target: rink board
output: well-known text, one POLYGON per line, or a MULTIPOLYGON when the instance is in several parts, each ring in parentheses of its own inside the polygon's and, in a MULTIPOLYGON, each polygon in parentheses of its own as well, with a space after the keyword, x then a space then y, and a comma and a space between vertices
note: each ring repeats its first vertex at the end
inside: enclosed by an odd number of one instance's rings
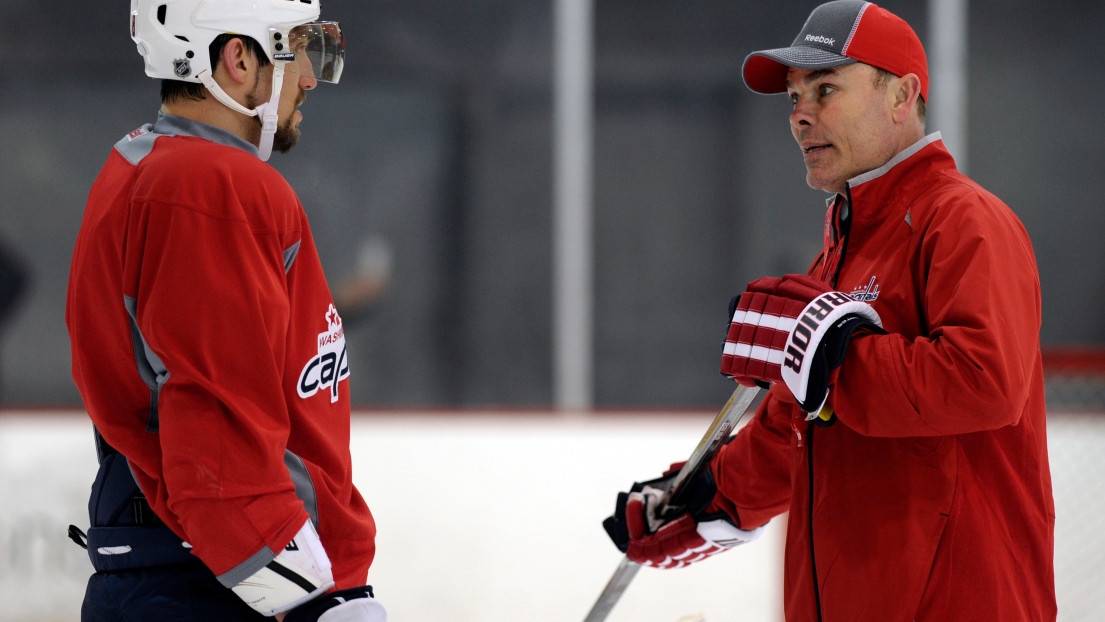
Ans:
MULTIPOLYGON (((533 622, 581 620, 621 558, 599 525, 612 509, 615 493, 637 478, 645 478, 689 453, 713 417, 712 413, 573 416, 532 413, 372 413, 354 417, 352 442, 356 484, 373 509, 379 527, 378 554, 369 578, 394 621, 533 622)), ((89 425, 81 413, 6 413, 0 416, 0 602, 6 603, 2 619, 16 621, 77 620, 83 584, 92 569, 83 552, 64 536, 70 522, 85 527, 87 492, 96 467, 89 425)), ((783 519, 775 520, 761 540, 683 570, 663 571, 643 568, 610 618, 611 622, 676 622, 685 615, 700 614, 709 622, 776 622, 780 619, 783 519)), ((1105 452, 1105 416, 1069 415, 1050 418, 1050 439, 1058 514, 1056 567, 1061 620, 1105 619, 1105 600, 1091 578, 1105 576, 1105 546, 1085 540, 1085 528, 1105 512, 1105 483, 1089 469, 1105 452)))

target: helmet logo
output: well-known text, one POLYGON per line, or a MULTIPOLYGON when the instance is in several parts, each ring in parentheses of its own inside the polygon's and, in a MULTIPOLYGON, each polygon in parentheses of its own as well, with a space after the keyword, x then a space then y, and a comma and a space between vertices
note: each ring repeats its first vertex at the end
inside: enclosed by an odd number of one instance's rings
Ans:
POLYGON ((190 61, 186 59, 177 59, 173 61, 174 71, 175 75, 182 78, 187 77, 191 74, 191 70, 190 61))

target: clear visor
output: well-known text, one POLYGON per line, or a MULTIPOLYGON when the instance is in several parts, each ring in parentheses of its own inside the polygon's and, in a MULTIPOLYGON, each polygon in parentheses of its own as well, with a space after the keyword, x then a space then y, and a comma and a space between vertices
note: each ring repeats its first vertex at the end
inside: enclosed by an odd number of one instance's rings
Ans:
POLYGON ((313 22, 294 27, 290 30, 288 39, 290 51, 294 53, 294 60, 289 56, 280 60, 288 60, 285 70, 326 82, 338 84, 344 65, 345 42, 340 26, 337 22, 313 22))

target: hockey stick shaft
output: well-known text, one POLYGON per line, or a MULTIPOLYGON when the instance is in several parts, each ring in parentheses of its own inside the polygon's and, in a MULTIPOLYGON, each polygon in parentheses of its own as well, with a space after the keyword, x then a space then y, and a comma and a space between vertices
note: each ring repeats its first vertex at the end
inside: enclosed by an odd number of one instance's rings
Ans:
MULTIPOLYGON (((741 420, 759 391, 758 387, 746 387, 742 385, 735 390, 696 447, 673 481, 661 514, 667 515, 681 511, 683 507, 682 499, 687 483, 693 481, 708 464, 741 420)), ((639 564, 625 556, 583 622, 604 622, 640 568, 639 564)))
POLYGON ((583 622, 603 622, 617 603, 640 568, 640 564, 631 560, 626 555, 621 561, 608 583, 583 622))

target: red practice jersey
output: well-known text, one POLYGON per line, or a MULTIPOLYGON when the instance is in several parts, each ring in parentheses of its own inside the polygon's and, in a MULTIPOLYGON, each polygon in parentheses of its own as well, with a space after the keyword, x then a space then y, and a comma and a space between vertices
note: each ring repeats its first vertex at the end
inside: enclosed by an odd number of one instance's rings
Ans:
POLYGON ((254 146, 231 134, 200 123, 165 115, 117 143, 91 190, 72 261, 66 316, 72 347, 73 375, 92 421, 107 442, 129 460, 133 474, 155 512, 228 587, 253 574, 281 551, 310 517, 331 560, 337 589, 364 585, 375 550, 375 525, 368 507, 352 483, 348 366, 342 322, 334 307, 303 208, 283 176, 257 158, 254 146))

